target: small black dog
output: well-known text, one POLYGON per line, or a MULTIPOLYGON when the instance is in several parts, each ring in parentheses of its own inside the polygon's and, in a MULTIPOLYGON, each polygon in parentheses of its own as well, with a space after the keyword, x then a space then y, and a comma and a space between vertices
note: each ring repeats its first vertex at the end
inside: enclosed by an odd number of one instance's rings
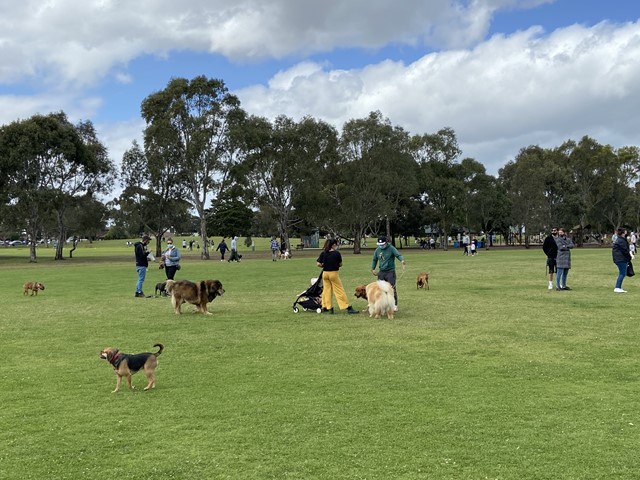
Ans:
POLYGON ((164 281, 166 282, 157 283, 155 287, 155 295, 157 296, 159 292, 161 296, 168 296, 168 292, 166 290, 166 283, 168 282, 164 281))

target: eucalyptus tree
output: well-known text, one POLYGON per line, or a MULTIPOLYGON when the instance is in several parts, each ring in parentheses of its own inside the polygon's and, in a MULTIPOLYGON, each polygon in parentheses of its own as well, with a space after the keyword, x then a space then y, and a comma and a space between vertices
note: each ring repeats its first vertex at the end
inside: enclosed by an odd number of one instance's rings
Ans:
POLYGON ((29 119, 15 122, 3 128, 0 140, 0 155, 2 162, 19 167, 10 178, 8 190, 13 213, 20 218, 31 240, 30 261, 36 262, 35 243, 39 236, 43 219, 53 211, 56 217, 58 240, 55 253, 55 260, 61 260, 66 234, 65 213, 81 196, 108 193, 115 177, 114 166, 108 157, 107 150, 99 140, 91 121, 81 121, 74 126, 63 112, 46 115, 35 115, 29 119))
MULTIPOLYGON (((620 184, 627 182, 616 153, 611 145, 603 145, 585 135, 579 142, 570 140, 562 144, 557 150, 563 156, 570 173, 572 192, 572 200, 577 230, 581 231, 589 225, 601 223, 603 219, 615 223, 620 216, 616 211, 615 204, 620 201, 620 184), (615 207, 606 214, 607 205, 615 207)), ((578 235, 578 243, 582 244, 582 235, 578 235)))
POLYGON ((402 215, 403 202, 417 192, 416 165, 410 153, 410 138, 405 130, 394 125, 378 111, 369 114, 366 118, 349 120, 343 126, 339 142, 339 156, 335 168, 329 175, 325 184, 325 193, 330 202, 331 209, 327 211, 327 223, 334 226, 344 236, 353 236, 354 246, 354 253, 360 253, 361 241, 365 233, 378 233, 385 230, 390 239, 395 232, 391 232, 391 223, 402 215))
POLYGON ((290 245, 289 237, 291 229, 303 221, 301 214, 303 209, 296 209, 296 204, 301 205, 310 201, 306 194, 311 194, 313 189, 318 187, 318 180, 323 168, 335 154, 336 134, 335 129, 326 123, 309 117, 304 118, 298 122, 285 116, 279 116, 272 122, 264 118, 250 117, 244 122, 243 137, 244 159, 240 171, 240 179, 253 195, 255 206, 265 215, 272 216, 274 228, 285 244, 290 245))
POLYGON ((505 232, 510 224, 511 206, 506 196, 506 192, 495 177, 486 173, 484 165, 470 158, 466 158, 461 163, 464 178, 466 199, 462 210, 464 219, 463 224, 473 230, 482 231, 489 235, 494 232, 505 232))
POLYGON ((461 153, 455 133, 453 129, 446 127, 433 134, 416 135, 411 139, 412 147, 412 154, 419 167, 419 197, 425 208, 430 211, 434 221, 440 228, 443 239, 441 243, 443 250, 449 249, 447 239, 452 225, 461 219, 463 205, 466 198, 466 190, 464 182, 464 169, 457 160, 461 153))
POLYGON ((120 219, 126 219, 126 229, 137 235, 144 232, 153 233, 156 240, 156 256, 160 256, 162 249, 161 241, 166 232, 172 227, 179 229, 189 221, 189 203, 184 200, 186 193, 185 183, 182 179, 183 171, 178 161, 169 154, 161 155, 162 149, 153 149, 148 157, 134 139, 131 147, 124 153, 121 165, 121 175, 123 190, 117 201, 121 215, 120 219))
POLYGON ((545 218, 543 214, 546 202, 545 193, 545 187, 547 168, 545 161, 545 150, 538 146, 530 146, 520 150, 515 159, 507 163, 499 172, 499 177, 506 190, 512 208, 511 212, 513 220, 519 231, 521 227, 525 227, 525 233, 524 238, 525 246, 529 247, 529 236, 531 232, 539 231, 545 227, 545 218))
POLYGON ((145 152, 148 158, 165 158, 181 168, 181 178, 187 190, 190 203, 195 210, 199 219, 202 248, 201 255, 203 259, 209 259, 206 216, 208 199, 217 198, 224 184, 221 180, 229 170, 230 166, 225 162, 231 158, 228 154, 230 149, 230 130, 240 108, 240 103, 236 96, 230 94, 222 80, 198 76, 191 80, 180 78, 172 79, 164 90, 149 95, 141 104, 142 115, 147 124, 144 133, 145 152))

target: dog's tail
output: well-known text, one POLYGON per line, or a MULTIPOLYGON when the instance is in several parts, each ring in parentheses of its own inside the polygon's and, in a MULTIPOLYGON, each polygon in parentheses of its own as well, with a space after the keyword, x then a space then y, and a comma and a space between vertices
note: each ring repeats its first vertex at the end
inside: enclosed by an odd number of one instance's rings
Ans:
POLYGON ((158 352, 153 353, 153 355, 157 357, 158 356, 163 352, 164 348, 163 344, 159 343, 153 345, 154 347, 158 347, 159 348, 158 352))
POLYGON ((378 280, 378 284, 384 294, 384 300, 383 300, 386 305, 388 311, 393 311, 395 305, 394 290, 392 285, 388 282, 382 280, 378 280))
POLYGON ((167 293, 171 294, 174 286, 175 282, 174 280, 167 280, 166 283, 165 289, 167 293))

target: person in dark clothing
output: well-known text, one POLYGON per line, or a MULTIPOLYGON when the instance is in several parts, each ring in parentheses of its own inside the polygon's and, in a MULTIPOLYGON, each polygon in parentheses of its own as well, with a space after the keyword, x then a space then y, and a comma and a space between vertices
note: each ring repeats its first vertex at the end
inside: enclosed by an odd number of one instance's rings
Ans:
POLYGON ((542 247, 543 251, 547 257, 546 263, 548 272, 548 281, 549 279, 548 287, 549 291, 553 289, 553 276, 556 271, 556 259, 558 251, 558 248, 555 240, 557 236, 557 228, 553 227, 551 230, 551 232, 545 239, 542 247))
POLYGON ((342 310, 346 309, 347 313, 352 314, 360 313, 349 304, 349 303, 340 278, 338 273, 339 269, 342 265, 342 258, 338 249, 339 245, 336 239, 328 239, 325 243, 323 250, 317 260, 317 266, 322 268, 323 291, 322 294, 322 310, 324 313, 333 314, 332 302, 334 293, 339 307, 342 310))
POLYGON ((224 261, 225 253, 228 249, 228 247, 226 243, 224 238, 223 238, 216 248, 216 251, 220 251, 221 255, 221 261, 224 261))
POLYGON ((138 276, 138 278, 136 286, 135 297, 140 297, 144 298, 145 296, 142 290, 143 283, 145 279, 148 267, 149 255, 147 248, 150 238, 148 235, 143 235, 142 239, 134 244, 134 248, 136 264, 136 269, 138 276))
POLYGON ((626 291, 622 289, 622 283, 626 275, 628 265, 632 258, 630 251, 629 245, 626 239, 626 230, 622 228, 618 228, 616 232, 617 236, 612 246, 612 253, 613 261, 619 269, 619 273, 614 290, 615 293, 626 293, 626 291))

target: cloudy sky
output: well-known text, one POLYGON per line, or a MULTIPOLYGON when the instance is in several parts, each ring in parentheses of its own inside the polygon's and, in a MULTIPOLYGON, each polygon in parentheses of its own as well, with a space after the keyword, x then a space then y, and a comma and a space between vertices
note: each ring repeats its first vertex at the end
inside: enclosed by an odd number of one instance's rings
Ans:
POLYGON ((586 135, 613 146, 640 145, 640 2, 627 0, 323 0, 95 0, 0 0, 0 125, 41 113, 64 110, 73 121, 88 119, 94 122, 113 159, 118 162, 133 139, 140 139, 144 125, 140 117, 140 103, 147 95, 164 88, 172 77, 190 78, 199 75, 222 79, 248 112, 272 118, 283 113, 297 120, 306 114, 323 119, 340 129, 346 120, 363 117, 375 109, 412 133, 433 133, 445 126, 454 128, 465 157, 475 157, 493 175, 524 146, 535 144, 550 148, 586 135))

